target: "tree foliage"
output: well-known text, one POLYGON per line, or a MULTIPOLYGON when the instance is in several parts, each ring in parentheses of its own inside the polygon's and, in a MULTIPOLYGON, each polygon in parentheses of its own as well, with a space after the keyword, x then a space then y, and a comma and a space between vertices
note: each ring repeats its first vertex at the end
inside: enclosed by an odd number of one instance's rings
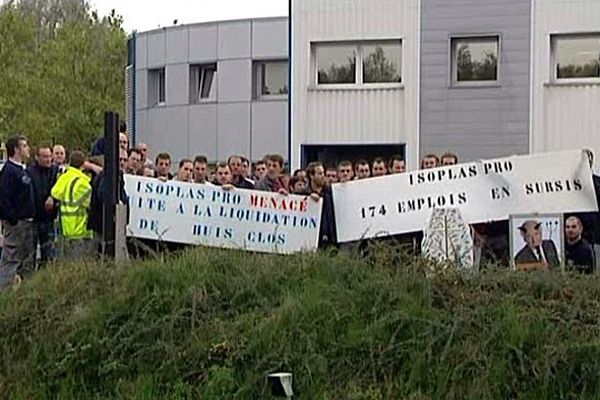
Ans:
POLYGON ((88 148, 90 144, 103 130, 103 112, 108 109, 122 111, 124 104, 124 67, 126 63, 126 35, 122 27, 122 18, 114 13, 100 18, 86 0, 22 0, 6 3, 0 10, 0 84, 3 88, 0 92, 0 136, 5 137, 16 132, 23 132, 34 142, 60 142, 71 148, 88 148))

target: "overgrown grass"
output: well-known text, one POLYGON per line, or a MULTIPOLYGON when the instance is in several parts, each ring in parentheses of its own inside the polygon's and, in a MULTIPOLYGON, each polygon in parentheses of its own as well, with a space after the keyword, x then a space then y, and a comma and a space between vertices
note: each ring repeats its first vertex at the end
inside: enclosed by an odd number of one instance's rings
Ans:
POLYGON ((333 252, 282 257, 216 250, 199 249, 164 261, 149 261, 129 267, 94 265, 63 265, 43 271, 14 291, 0 295, 0 397, 14 399, 269 399, 265 375, 270 372, 292 371, 297 399, 561 399, 600 398, 600 278, 550 273, 519 273, 497 270, 466 278, 449 272, 426 279, 419 263, 387 257, 385 252, 376 249, 368 260, 333 252))

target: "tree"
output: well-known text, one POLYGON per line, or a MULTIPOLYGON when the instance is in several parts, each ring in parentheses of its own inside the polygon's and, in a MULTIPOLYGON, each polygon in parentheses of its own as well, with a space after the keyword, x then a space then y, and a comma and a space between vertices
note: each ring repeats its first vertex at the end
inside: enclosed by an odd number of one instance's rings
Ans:
POLYGON ((31 142, 52 141, 63 143, 71 148, 88 149, 91 143, 103 130, 103 112, 108 109, 122 112, 124 105, 124 68, 126 64, 126 35, 122 28, 122 18, 113 11, 110 15, 100 18, 95 11, 89 12, 89 4, 77 0, 23 0, 18 3, 8 3, 0 9, 0 82, 5 90, 0 91, 0 135, 5 137, 15 132, 22 132, 31 138, 31 142))

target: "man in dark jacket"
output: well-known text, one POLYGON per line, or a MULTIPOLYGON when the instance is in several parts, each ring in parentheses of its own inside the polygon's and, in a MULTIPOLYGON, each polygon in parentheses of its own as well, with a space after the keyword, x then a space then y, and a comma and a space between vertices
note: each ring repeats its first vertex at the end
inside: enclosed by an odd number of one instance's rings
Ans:
POLYGON ((267 166, 267 174, 256 184, 255 189, 260 191, 277 192, 284 194, 288 194, 287 190, 288 186, 286 181, 283 176, 283 166, 284 162, 283 157, 277 154, 276 154, 266 156, 267 166))
MULTIPOLYGON (((98 244, 97 252, 102 253, 100 242, 103 236, 103 208, 106 201, 107 192, 106 191, 106 183, 104 171, 101 171, 98 175, 94 177, 91 184, 92 188, 92 195, 90 201, 90 208, 88 214, 88 219, 87 228, 94 231, 96 241, 98 244)), ((128 197, 125 190, 124 173, 124 169, 127 164, 125 160, 127 160, 127 152, 120 148, 119 155, 119 164, 120 168, 119 173, 118 189, 119 201, 124 204, 128 204, 128 197)))
POLYGON ((4 230, 4 238, 3 251, 0 260, 0 290, 9 286, 18 274, 22 275, 33 271, 35 254, 32 237, 32 224, 35 211, 34 206, 32 182, 24 164, 29 157, 29 146, 25 137, 20 135, 11 137, 6 143, 9 159, 3 168, 0 186, 0 216, 4 230))
POLYGON ((228 162, 229 167, 232 175, 232 183, 234 187, 242 189, 254 189, 254 183, 248 179, 244 177, 243 165, 243 161, 241 156, 234 155, 229 157, 228 162))
POLYGON ((304 192, 298 194, 309 195, 313 200, 318 201, 321 197, 323 200, 321 218, 321 222, 319 234, 319 247, 335 244, 337 239, 332 191, 330 186, 326 184, 325 177, 325 170, 323 164, 319 162, 311 162, 307 168, 307 172, 308 184, 304 192))
MULTIPOLYGON (((581 220, 583 227, 583 238, 587 240, 595 250, 597 255, 600 251, 600 212, 587 212, 585 213, 580 213, 574 214, 581 220)), ((592 173, 593 183, 595 190, 595 196, 597 204, 600 210, 600 176, 592 173)), ((593 168, 594 162, 594 157, 591 150, 586 149, 585 152, 588 157, 590 168, 593 168)), ((600 261, 600 257, 597 257, 598 261, 600 261)), ((600 268, 600 265, 596 266, 600 268)))
POLYGON ((591 245, 582 237, 583 229, 583 225, 577 216, 569 216, 565 222, 565 256, 567 269, 576 271, 587 274, 592 274, 594 270, 594 252, 591 245))
POLYGON ((27 171, 32 180, 35 209, 33 228, 34 249, 40 246, 40 266, 44 266, 48 261, 55 259, 54 232, 54 224, 57 214, 57 205, 50 194, 52 188, 56 182, 58 173, 58 168, 52 164, 52 149, 48 146, 40 146, 37 151, 35 163, 28 167, 27 171))

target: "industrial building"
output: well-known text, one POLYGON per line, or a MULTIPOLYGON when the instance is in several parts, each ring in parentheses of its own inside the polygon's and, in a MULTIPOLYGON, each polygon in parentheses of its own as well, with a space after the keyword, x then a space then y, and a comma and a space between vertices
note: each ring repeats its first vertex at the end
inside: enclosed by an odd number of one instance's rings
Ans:
POLYGON ((288 18, 268 18, 266 19, 217 22, 170 27, 132 35, 129 47, 129 65, 126 72, 128 88, 127 117, 130 132, 136 142, 144 141, 150 145, 150 153, 169 152, 176 163, 180 158, 203 154, 213 161, 223 160, 232 154, 241 154, 256 160, 269 153, 287 154, 288 123, 287 118, 288 76, 288 18))
POLYGON ((129 88, 128 118, 137 139, 149 142, 153 150, 169 151, 177 158, 203 152, 212 160, 223 160, 231 153, 241 153, 255 160, 272 151, 283 154, 294 168, 315 160, 371 158, 377 155, 403 154, 413 170, 423 154, 451 151, 468 160, 586 147, 590 147, 600 159, 600 0, 290 0, 290 18, 222 22, 168 28, 135 35, 130 49, 129 88))

